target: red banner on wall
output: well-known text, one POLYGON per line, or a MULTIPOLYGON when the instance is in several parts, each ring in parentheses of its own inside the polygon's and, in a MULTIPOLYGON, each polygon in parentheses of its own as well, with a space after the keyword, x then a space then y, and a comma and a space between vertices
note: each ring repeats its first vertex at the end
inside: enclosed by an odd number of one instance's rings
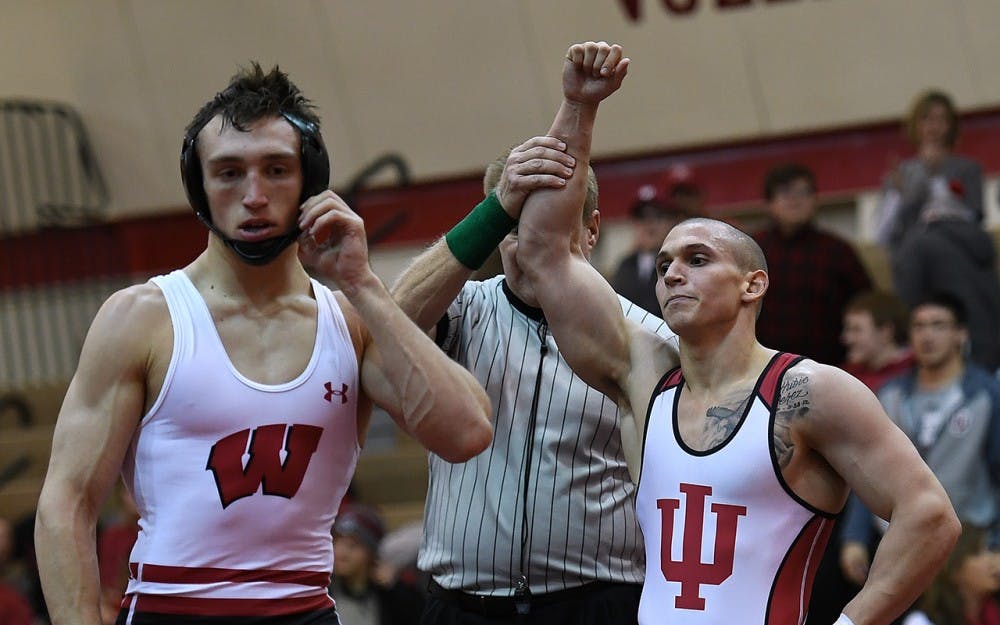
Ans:
MULTIPOLYGON (((657 2, 653 0, 655 4, 659 4, 666 14, 676 16, 685 16, 692 15, 700 9, 707 7, 719 10, 724 10, 780 4, 787 4, 791 2, 798 2, 802 0, 661 0, 657 2)), ((617 0, 630 21, 635 22, 641 21, 645 0, 617 0)))

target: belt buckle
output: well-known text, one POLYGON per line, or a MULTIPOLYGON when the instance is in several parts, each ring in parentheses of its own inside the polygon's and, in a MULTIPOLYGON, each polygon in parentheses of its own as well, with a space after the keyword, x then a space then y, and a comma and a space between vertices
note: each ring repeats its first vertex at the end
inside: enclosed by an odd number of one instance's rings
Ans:
POLYGON ((516 585, 514 596, 514 604, 517 615, 524 616, 530 614, 531 600, 531 591, 526 578, 523 574, 516 585))

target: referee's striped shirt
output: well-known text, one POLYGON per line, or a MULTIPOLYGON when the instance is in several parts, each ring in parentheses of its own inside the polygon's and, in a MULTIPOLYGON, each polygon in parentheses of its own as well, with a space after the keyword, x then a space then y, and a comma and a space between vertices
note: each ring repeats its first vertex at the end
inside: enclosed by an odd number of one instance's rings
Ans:
MULTIPOLYGON (((522 519, 527 517, 527 542, 523 559, 532 594, 553 592, 595 581, 641 583, 643 579, 643 544, 634 509, 635 488, 628 473, 619 431, 619 416, 615 403, 577 378, 557 350, 540 311, 519 301, 500 276, 484 282, 467 282, 437 329, 438 342, 454 359, 468 368, 485 387, 494 407, 494 440, 488 449, 465 463, 451 464, 430 453, 429 489, 425 507, 425 530, 418 563, 443 587, 478 594, 510 596, 522 572, 522 519), (530 412, 537 385, 538 393, 534 431, 529 431, 530 412), (527 473, 527 506, 523 488, 527 473), (529 454, 532 466, 524 467, 529 454), (542 340, 548 349, 543 356, 542 340)), ((674 336, 663 321, 620 297, 626 316, 666 337, 674 336)))

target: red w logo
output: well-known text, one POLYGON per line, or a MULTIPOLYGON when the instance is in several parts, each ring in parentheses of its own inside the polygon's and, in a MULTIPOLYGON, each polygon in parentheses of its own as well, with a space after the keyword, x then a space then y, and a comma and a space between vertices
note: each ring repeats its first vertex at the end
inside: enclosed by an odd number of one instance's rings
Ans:
POLYGON ((227 436, 212 446, 206 469, 213 471, 223 509, 236 500, 255 494, 262 486, 264 495, 275 495, 290 498, 294 496, 300 487, 312 455, 316 451, 323 428, 307 425, 274 424, 240 431, 227 436))
POLYGON ((675 598, 675 607, 680 609, 705 610, 705 600, 700 595, 701 584, 719 585, 732 575, 738 518, 747 514, 746 506, 713 503, 710 510, 716 514, 716 528, 713 563, 701 562, 706 497, 712 494, 712 487, 680 483, 680 489, 685 495, 686 507, 681 561, 673 560, 671 554, 674 524, 674 513, 680 506, 679 499, 659 499, 656 504, 661 513, 661 569, 666 580, 681 583, 681 594, 675 598))

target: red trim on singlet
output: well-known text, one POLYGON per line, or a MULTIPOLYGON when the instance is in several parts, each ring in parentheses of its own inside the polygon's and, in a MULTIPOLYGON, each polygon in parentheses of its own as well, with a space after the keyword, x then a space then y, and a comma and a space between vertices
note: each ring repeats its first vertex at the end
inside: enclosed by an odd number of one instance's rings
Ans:
MULTIPOLYGON (((308 597, 273 599, 232 599, 194 598, 175 596, 135 595, 134 611, 167 614, 209 616, 278 616, 328 608, 335 605, 332 599, 326 593, 308 597)), ((132 607, 133 595, 125 595, 121 605, 122 609, 132 607)))
POLYGON ((760 383, 758 393, 761 399, 769 411, 775 405, 779 388, 780 381, 785 371, 803 358, 795 354, 785 353, 779 353, 773 358, 760 383))
MULTIPOLYGON (((236 583, 259 582, 281 583, 320 587, 325 589, 330 584, 330 576, 329 572, 278 570, 251 570, 205 567, 186 567, 145 564, 142 568, 141 581, 163 583, 188 584, 204 584, 224 582, 236 583)), ((135 578, 139 579, 137 563, 130 563, 130 570, 135 578)))
POLYGON ((833 520, 817 516, 809 521, 790 548, 781 565, 770 595, 767 612, 766 625, 785 625, 803 622, 809 602, 814 579, 834 526, 833 520))
POLYGON ((682 372, 680 368, 676 368, 666 374, 658 390, 661 393, 679 384, 682 378, 682 372))

